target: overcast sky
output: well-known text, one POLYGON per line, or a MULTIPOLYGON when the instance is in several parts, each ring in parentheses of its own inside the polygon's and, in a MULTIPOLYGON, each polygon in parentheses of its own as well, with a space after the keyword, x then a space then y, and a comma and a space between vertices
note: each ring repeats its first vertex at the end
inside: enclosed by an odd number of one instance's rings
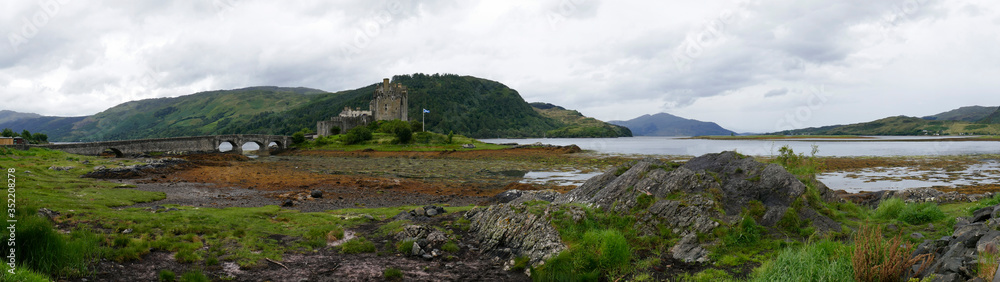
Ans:
POLYGON ((175 1, 105 1, 31 0, 2 2, 0 12, 0 109, 60 116, 91 115, 123 102, 156 97, 173 97, 202 91, 264 85, 308 87, 331 91, 359 88, 396 74, 447 73, 474 76, 498 81, 517 90, 527 102, 551 102, 602 120, 623 120, 661 112, 717 123, 738 132, 768 132, 783 129, 861 122, 896 115, 924 116, 968 105, 999 106, 1000 98, 1000 2, 983 0, 825 1, 778 0, 774 1, 610 1, 588 0, 517 1, 263 1, 237 0, 175 1))

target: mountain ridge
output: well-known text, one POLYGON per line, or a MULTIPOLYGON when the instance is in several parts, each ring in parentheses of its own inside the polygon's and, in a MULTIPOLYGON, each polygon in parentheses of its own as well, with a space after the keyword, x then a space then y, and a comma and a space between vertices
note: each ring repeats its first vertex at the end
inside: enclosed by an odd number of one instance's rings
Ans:
POLYGON ((724 128, 713 122, 707 122, 679 117, 668 113, 658 113, 656 114, 646 114, 627 121, 608 121, 608 123, 628 127, 634 136, 690 136, 713 135, 731 135, 736 133, 724 128))

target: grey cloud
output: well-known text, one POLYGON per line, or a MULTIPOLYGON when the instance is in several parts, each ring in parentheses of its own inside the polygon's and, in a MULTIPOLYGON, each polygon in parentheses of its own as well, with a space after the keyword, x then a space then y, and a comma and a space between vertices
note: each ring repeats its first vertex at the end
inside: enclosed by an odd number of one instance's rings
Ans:
POLYGON ((764 95, 765 98, 772 97, 782 96, 788 93, 789 92, 787 88, 779 88, 781 89, 776 89, 766 92, 764 95))

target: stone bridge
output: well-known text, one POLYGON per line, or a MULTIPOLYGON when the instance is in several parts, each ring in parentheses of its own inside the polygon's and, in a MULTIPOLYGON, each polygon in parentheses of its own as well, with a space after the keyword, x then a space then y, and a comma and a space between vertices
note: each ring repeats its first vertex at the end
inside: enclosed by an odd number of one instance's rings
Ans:
POLYGON ((100 155, 108 151, 112 152, 118 157, 156 152, 187 153, 219 152, 220 145, 227 143, 232 144, 232 152, 242 153, 242 146, 247 143, 255 143, 264 151, 273 141, 279 149, 286 149, 292 140, 289 136, 244 134, 235 134, 233 135, 222 135, 168 138, 93 142, 62 144, 34 145, 35 146, 64 151, 70 153, 85 155, 100 155))

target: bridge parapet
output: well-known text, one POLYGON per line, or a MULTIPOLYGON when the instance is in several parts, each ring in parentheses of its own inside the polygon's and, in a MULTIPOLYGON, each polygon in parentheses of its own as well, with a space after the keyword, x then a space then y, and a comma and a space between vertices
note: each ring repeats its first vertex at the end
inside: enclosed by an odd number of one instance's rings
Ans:
POLYGON ((286 149, 292 140, 289 136, 254 134, 232 134, 230 135, 219 135, 146 139, 111 141, 59 144, 35 145, 41 147, 64 151, 75 154, 90 155, 99 155, 107 150, 111 150, 118 156, 143 154, 153 152, 218 152, 220 145, 227 142, 233 145, 233 152, 242 153, 242 145, 246 143, 257 143, 261 149, 266 149, 269 144, 273 142, 281 149, 286 149))

